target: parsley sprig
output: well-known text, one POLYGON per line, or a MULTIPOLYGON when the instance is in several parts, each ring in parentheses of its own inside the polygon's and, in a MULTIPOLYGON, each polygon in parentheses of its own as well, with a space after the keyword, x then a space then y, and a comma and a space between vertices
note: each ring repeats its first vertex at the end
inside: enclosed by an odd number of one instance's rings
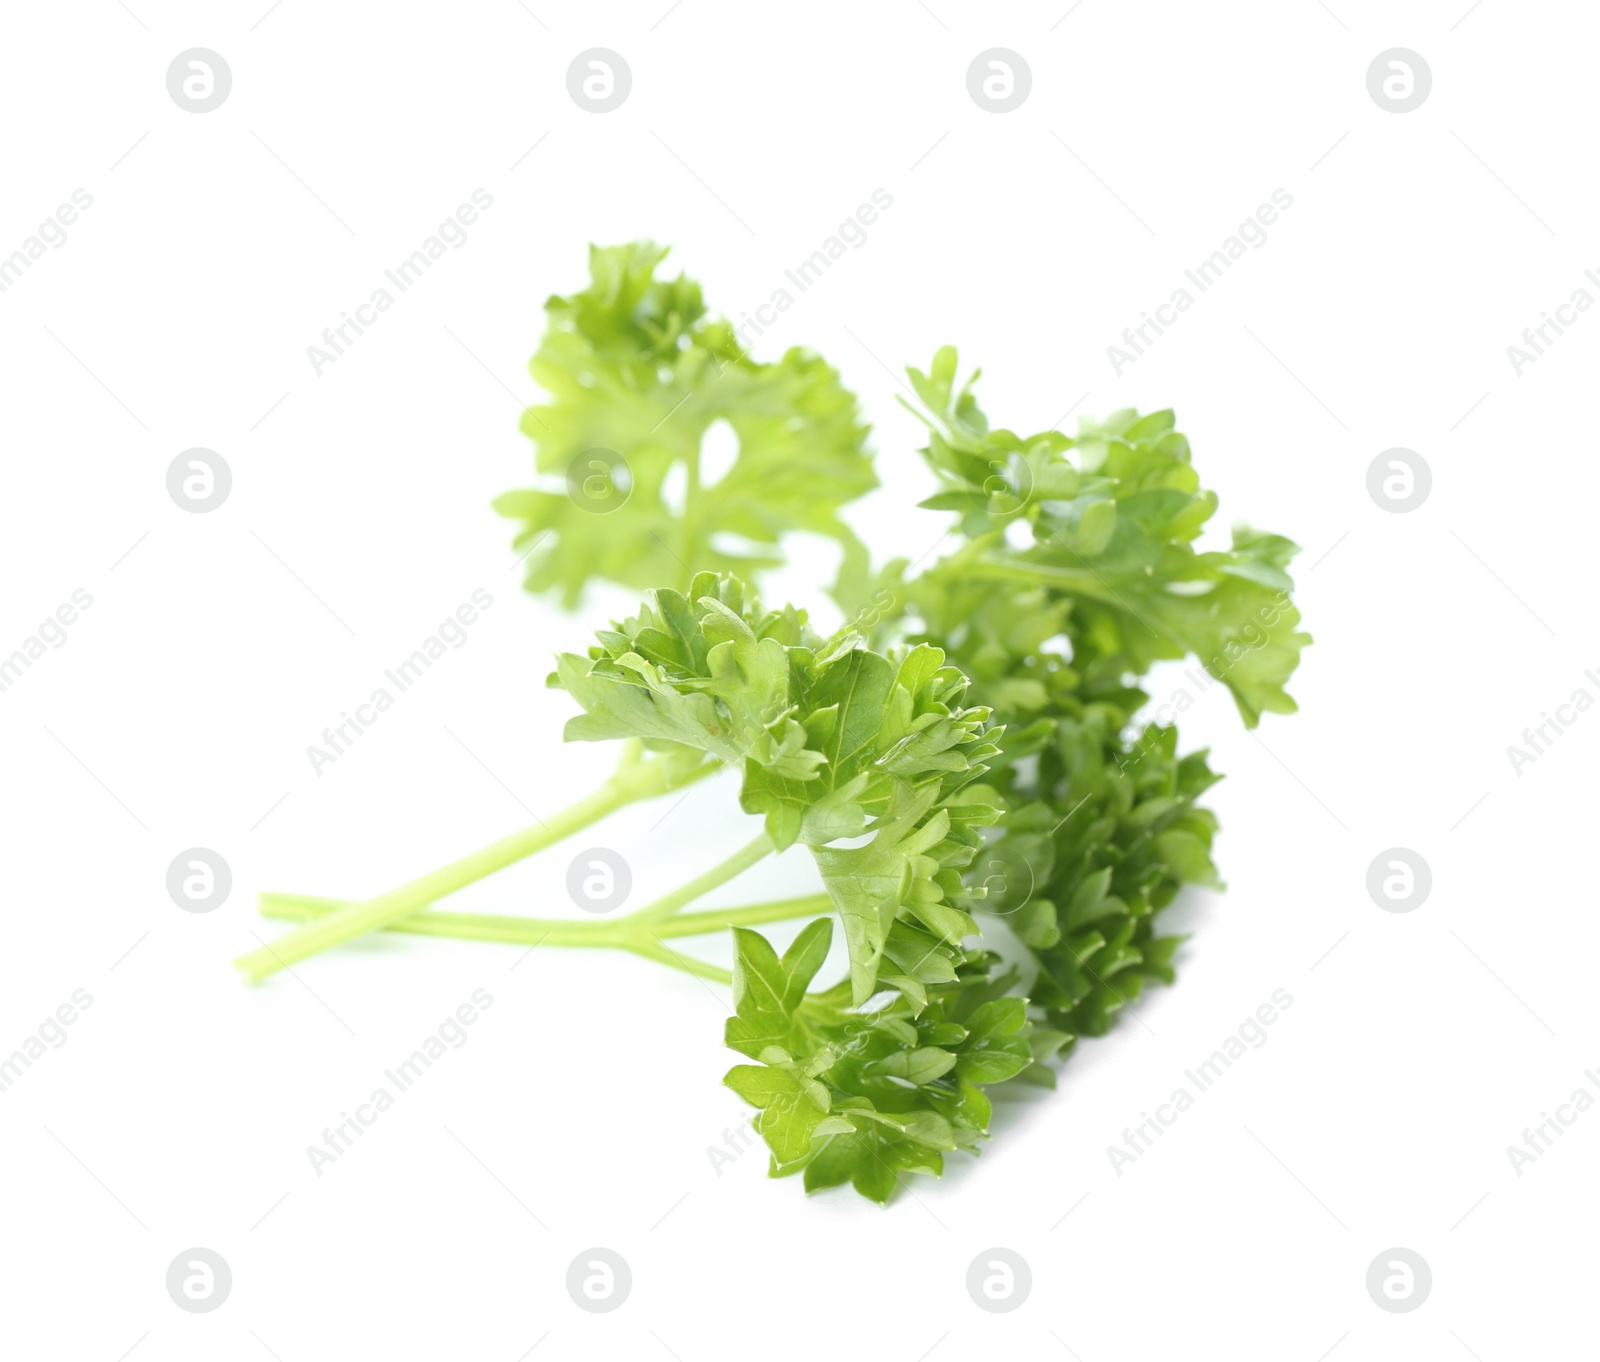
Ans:
POLYGON ((1282 537, 1237 527, 1226 550, 1196 546, 1218 502, 1202 485, 1171 412, 1119 412, 1072 435, 991 428, 950 347, 909 377, 929 433, 922 454, 938 484, 927 510, 954 518, 949 553, 916 571, 897 558, 875 573, 840 508, 876 484, 857 403, 819 356, 799 349, 768 365, 740 353, 727 323, 710 319, 695 283, 655 277, 664 251, 642 243, 592 251, 590 286, 547 304, 549 327, 531 368, 551 399, 525 415, 539 474, 554 480, 596 448, 626 465, 629 495, 614 515, 596 516, 552 482, 496 502, 523 525, 531 588, 574 606, 597 579, 642 591, 639 612, 598 631, 586 653, 561 653, 550 681, 576 703, 566 740, 622 743, 616 773, 565 811, 366 903, 263 893, 262 912, 298 926, 237 963, 252 980, 373 929, 532 945, 620 949, 731 986, 725 1043, 742 1057, 724 1081, 754 1108, 775 1177, 800 1173, 808 1191, 844 1184, 882 1203, 910 1172, 940 1173, 947 1153, 976 1150, 990 1130, 990 1086, 1016 1081, 1048 1085, 1080 1036, 1102 1036, 1152 981, 1171 984, 1182 937, 1160 933, 1157 918, 1185 884, 1222 888, 1211 853, 1218 822, 1198 801, 1216 780, 1205 752, 1181 753, 1175 725, 1140 722, 1150 697, 1140 682, 1157 661, 1193 657, 1231 691, 1245 725, 1296 709, 1285 688, 1306 644, 1286 567, 1297 547, 1282 537), (739 807, 762 820, 762 832, 665 896, 615 919, 583 920, 453 912, 434 903, 634 801, 662 796, 728 767, 740 772, 739 807), (838 541, 844 566, 832 593, 852 622, 825 638, 797 606, 763 607, 752 580, 783 561, 783 539, 801 530, 838 541), (773 902, 694 910, 691 906, 769 855, 799 843, 810 850, 820 890, 773 902), (726 420, 740 449, 728 473, 709 482, 699 455, 708 428, 726 420), (732 929, 732 972, 668 943, 732 929), (816 990, 838 916, 849 971, 816 990), (781 954, 756 927, 812 918, 781 954))

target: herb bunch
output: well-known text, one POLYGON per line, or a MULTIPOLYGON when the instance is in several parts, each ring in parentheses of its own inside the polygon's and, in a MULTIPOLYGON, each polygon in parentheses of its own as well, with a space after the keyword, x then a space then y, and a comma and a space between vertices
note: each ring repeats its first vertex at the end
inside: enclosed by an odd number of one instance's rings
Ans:
POLYGON ((1218 502, 1201 484, 1171 412, 1118 412, 1070 437, 1052 429, 1025 438, 989 424, 949 347, 909 375, 938 492, 921 504, 948 526, 949 552, 918 571, 896 558, 877 570, 840 509, 877 485, 858 402, 819 355, 797 348, 766 364, 742 354, 727 323, 710 318, 696 283, 656 276, 665 251, 642 243, 591 251, 589 287, 547 303, 548 329, 530 368, 551 399, 524 415, 543 485, 498 499, 529 548, 527 587, 574 608, 597 579, 643 591, 639 612, 598 631, 586 653, 561 653, 550 681, 576 702, 566 740, 621 743, 615 774, 565 811, 364 904, 263 893, 262 911, 298 927, 237 962, 252 981, 373 929, 496 941, 618 948, 731 986, 725 1043, 743 1057, 724 1082, 752 1106, 776 1176, 800 1173, 808 1190, 844 1184, 885 1203, 907 1173, 940 1173, 946 1153, 975 1150, 989 1133, 992 1085, 1016 1081, 1054 1086, 1057 1061, 1083 1036, 1102 1036, 1151 981, 1171 983, 1182 937, 1160 934, 1156 918, 1185 884, 1222 888, 1211 854, 1218 821, 1197 801, 1216 780, 1204 752, 1180 753, 1176 726, 1139 721, 1150 697, 1139 685, 1156 661, 1194 657, 1231 691, 1246 727, 1296 708, 1284 688, 1309 641, 1290 597, 1290 540, 1240 527, 1226 550, 1195 547, 1218 502), (617 918, 586 921, 451 912, 439 900, 637 800, 658 797, 727 767, 740 772, 739 805, 762 830, 676 890, 617 918), (797 531, 829 536, 842 548, 834 599, 848 623, 824 637, 801 607, 763 607, 752 588, 797 531), (809 848, 821 888, 777 902, 685 911, 763 858, 798 843, 809 848), (708 428, 725 420, 739 441, 732 467, 711 482, 700 457, 708 428), (732 972, 667 943, 731 928, 732 972), (583 509, 571 480, 593 470, 622 505, 603 518, 583 509), (815 991, 837 914, 849 960, 846 977, 815 991), (812 918, 780 955, 757 926, 812 918), (1006 937, 1019 944, 1025 967, 1002 963, 1006 937))

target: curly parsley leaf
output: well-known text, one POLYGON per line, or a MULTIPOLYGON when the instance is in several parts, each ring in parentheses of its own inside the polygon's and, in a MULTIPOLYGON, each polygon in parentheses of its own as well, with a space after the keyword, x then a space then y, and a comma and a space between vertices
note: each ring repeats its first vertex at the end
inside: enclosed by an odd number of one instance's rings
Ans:
POLYGON ((988 890, 982 910, 1003 920, 1034 956, 1039 971, 1029 993, 1045 1024, 1069 1037, 1103 1034, 1151 980, 1171 983, 1178 938, 1160 934, 1156 917, 1185 883, 1221 888, 1209 854, 1217 820, 1197 802, 1216 779, 1203 752, 1179 757, 1175 727, 1150 725, 1133 732, 1133 720, 1148 698, 1127 673, 1105 667, 1072 631, 1074 602, 1040 586, 1022 590, 951 567, 969 550, 962 549, 910 586, 925 639, 943 648, 972 677, 972 695, 988 703, 1005 731, 985 781, 1007 813, 966 876, 988 890))
MULTIPOLYGON (((815 639, 800 611, 764 612, 735 577, 697 576, 689 598, 667 589, 650 592, 638 615, 601 632, 588 657, 561 655, 553 682, 567 689, 585 710, 566 726, 569 740, 634 738, 695 748, 743 769, 742 807, 764 817, 767 835, 778 850, 800 841, 812 848, 825 885, 846 927, 855 1000, 862 1003, 875 991, 897 918, 930 936, 925 954, 954 966, 963 938, 977 929, 966 907, 981 891, 964 886, 961 874, 981 843, 981 829, 998 815, 975 781, 998 750, 986 708, 965 706, 967 679, 934 648, 920 645, 886 657, 849 632, 825 643, 815 639), (860 835, 872 838, 856 848, 832 845, 860 835)), ((890 958, 891 976, 917 991, 927 980, 890 958)))
POLYGON ((1155 660, 1193 655, 1231 690, 1246 725, 1254 728, 1263 712, 1292 713, 1296 707, 1284 688, 1310 638, 1300 630, 1286 566, 1298 548, 1284 537, 1236 527, 1230 550, 1197 551, 1193 544, 1218 506, 1215 494, 1201 488, 1186 438, 1174 428, 1173 412, 1119 411, 1100 423, 1084 421, 1076 439, 1051 430, 1023 439, 1006 430, 991 430, 968 385, 955 389, 956 352, 948 346, 938 351, 929 372, 909 371, 931 433, 925 455, 943 490, 923 505, 960 512, 969 550, 947 561, 946 574, 998 582, 1060 607, 1079 672, 1107 676, 1145 672, 1155 660))
POLYGON ((1038 1061, 1024 999, 1004 995, 1016 982, 1015 974, 996 975, 997 957, 979 951, 932 989, 919 1009, 901 994, 876 1011, 850 1007, 846 984, 816 995, 804 993, 827 952, 832 924, 826 919, 810 924, 780 958, 761 934, 743 928, 735 932, 734 1016, 726 1023, 726 1044, 759 1063, 734 1066, 724 1082, 760 1112, 754 1124, 770 1149, 772 1176, 803 1174, 807 1192, 849 1183, 861 1194, 879 1203, 889 1200, 903 1174, 942 1172, 945 1153, 975 1149, 988 1132, 992 1104, 982 1088, 1020 1075, 1059 1046, 1059 1038, 1046 1037, 1038 1061))
POLYGON ((698 571, 737 572, 751 578, 781 562, 780 540, 793 531, 808 531, 840 542, 847 562, 861 562, 866 553, 838 510, 877 485, 857 400, 817 354, 795 347, 774 363, 759 363, 743 354, 728 323, 709 319, 698 283, 656 276, 666 250, 648 242, 590 250, 590 286, 547 302, 548 328, 529 369, 551 400, 526 411, 521 427, 534 441, 540 486, 499 496, 495 509, 522 524, 515 545, 528 548, 527 589, 558 594, 569 609, 594 578, 642 590, 673 582, 685 588, 698 571), (700 459, 705 434, 717 422, 727 422, 738 442, 737 456, 725 475, 710 482, 700 459))
MULTIPOLYGON (((1246 725, 1254 727, 1263 712, 1295 709, 1284 688, 1306 644, 1285 569, 1296 548, 1280 536, 1239 529, 1229 551, 1201 552, 1193 544, 1216 508, 1216 497, 1201 487, 1171 413, 1118 412, 1102 423, 1084 422, 1076 439, 1051 431, 1025 438, 990 427, 968 384, 956 388, 956 352, 946 347, 927 372, 910 374, 931 432, 924 454, 941 487, 925 506, 957 513, 964 544, 911 582, 895 584, 918 638, 944 650, 971 678, 973 698, 990 707, 1005 734, 987 779, 1007 813, 966 878, 987 888, 984 911, 1002 918, 1033 954, 1038 971, 1029 993, 1042 1030, 1063 1038, 1103 1034, 1151 981, 1171 983, 1179 937, 1160 933, 1156 918, 1184 884, 1222 888, 1210 855, 1217 819, 1197 801, 1216 780, 1203 752, 1179 756, 1175 727, 1134 722, 1149 698, 1137 681, 1156 660, 1193 654, 1230 689, 1246 725)), ((1028 1077, 1048 1083, 1052 1071, 1040 1065, 1028 1077)))

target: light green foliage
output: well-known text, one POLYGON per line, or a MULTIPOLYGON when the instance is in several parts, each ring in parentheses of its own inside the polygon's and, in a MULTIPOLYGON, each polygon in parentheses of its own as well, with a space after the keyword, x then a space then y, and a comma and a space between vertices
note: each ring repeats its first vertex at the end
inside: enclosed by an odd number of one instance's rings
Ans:
POLYGON ((798 611, 764 612, 736 578, 705 573, 694 579, 691 600, 667 588, 649 593, 639 615, 601 632, 588 657, 562 655, 555 678, 585 710, 567 724, 568 739, 639 738, 650 744, 695 747, 743 770, 742 807, 763 816, 768 837, 778 850, 800 841, 811 846, 828 893, 840 912, 850 950, 853 996, 863 1003, 884 979, 918 991, 924 981, 884 959, 892 925, 901 917, 930 937, 923 971, 952 970, 963 939, 978 929, 965 907, 982 892, 963 885, 961 871, 970 863, 996 811, 968 788, 997 750, 986 709, 964 707, 967 679, 928 645, 897 650, 893 657, 870 651, 854 633, 818 641, 798 611), (871 835, 864 845, 839 849, 833 842, 871 835))
POLYGON ((1300 632, 1286 567, 1298 547, 1283 537, 1236 527, 1229 550, 1198 552, 1193 544, 1217 507, 1216 494, 1201 489, 1186 437, 1175 429, 1172 412, 1117 412, 1100 424, 1085 420, 1075 440, 1051 430, 1022 440, 1007 430, 991 430, 968 385, 955 390, 956 352, 947 346, 938 352, 928 375, 911 369, 912 383, 927 409, 931 435, 926 457, 945 488, 924 505, 960 511, 969 549, 949 570, 1040 593, 1040 605, 1063 607, 1077 671, 1092 678, 1144 673, 1157 659, 1194 655, 1231 690, 1247 726, 1255 726, 1262 712, 1292 713, 1296 707, 1283 689, 1310 637, 1300 632), (1023 526, 1026 545, 1014 548, 1005 533, 1013 525, 1023 526))
POLYGON ((529 547, 528 589, 555 592, 571 608, 594 577, 642 590, 667 585, 686 589, 694 573, 705 570, 756 574, 781 562, 780 540, 794 530, 836 538, 857 561, 866 556, 837 510, 877 485, 857 401, 820 356, 798 348, 767 364, 742 354, 728 323, 709 319, 698 283, 655 276, 666 249, 643 242, 591 250, 589 287, 547 302, 548 328, 529 369, 550 400, 526 411, 521 427, 534 441, 543 487, 505 493, 495 503, 497 511, 521 522, 518 549, 529 547), (724 476, 708 485, 701 475, 700 452, 706 432, 717 421, 727 421, 738 441, 738 457, 724 476), (569 497, 566 480, 576 461, 578 482, 598 477, 608 514, 597 514, 586 499, 569 497), (596 449, 622 456, 629 472, 615 480, 600 462, 582 457, 596 449), (674 475, 683 482, 682 504, 665 494, 674 475))

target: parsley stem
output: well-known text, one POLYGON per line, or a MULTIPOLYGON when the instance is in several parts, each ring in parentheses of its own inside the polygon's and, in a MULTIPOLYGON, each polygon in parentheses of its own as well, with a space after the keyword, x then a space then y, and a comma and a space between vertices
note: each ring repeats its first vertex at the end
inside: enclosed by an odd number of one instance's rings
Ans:
POLYGON ((833 912, 833 902, 826 892, 820 892, 793 898, 727 908, 708 909, 693 913, 680 914, 654 928, 655 934, 662 937, 695 936, 737 926, 750 926, 833 912))
POLYGON ((663 758, 641 758, 629 748, 615 774, 597 790, 550 817, 366 902, 349 903, 234 961, 250 982, 258 982, 278 971, 326 949, 408 917, 429 904, 573 834, 626 805, 674 790, 712 773, 718 764, 708 762, 685 771, 663 758))
POLYGON ((644 958, 654 960, 697 976, 725 984, 732 984, 732 972, 722 967, 681 954, 661 944, 634 943, 628 946, 630 950, 644 958))
POLYGON ((653 923, 672 916, 682 907, 735 877, 773 852, 776 848, 764 831, 743 847, 710 869, 620 920, 634 924, 653 923))
MULTIPOLYGON (((387 926, 386 930, 416 935, 529 945, 606 946, 643 936, 667 939, 710 934, 732 926, 753 926, 831 911, 833 905, 825 892, 787 899, 686 913, 649 925, 629 925, 629 918, 584 920, 565 918, 536 918, 513 914, 476 914, 429 908, 387 926)), ((349 901, 315 896, 265 892, 260 895, 261 915, 278 921, 313 922, 349 905, 349 901)))

